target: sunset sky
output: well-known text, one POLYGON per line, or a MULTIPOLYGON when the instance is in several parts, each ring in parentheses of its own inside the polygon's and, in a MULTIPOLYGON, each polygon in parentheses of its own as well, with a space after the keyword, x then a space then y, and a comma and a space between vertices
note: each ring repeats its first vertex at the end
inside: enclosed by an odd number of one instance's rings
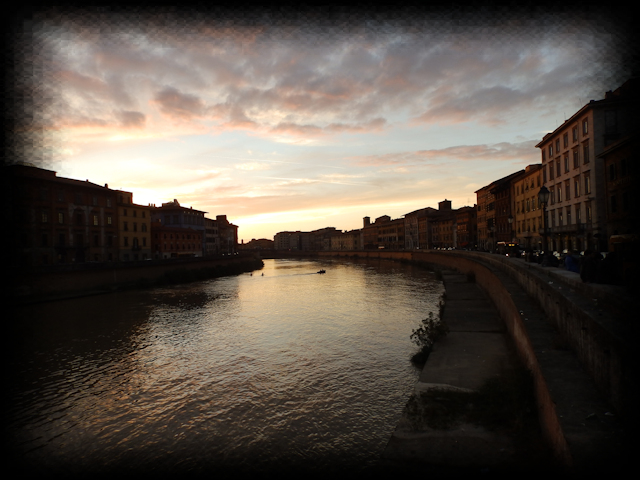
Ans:
POLYGON ((627 80, 611 54, 617 43, 606 26, 576 15, 565 21, 549 17, 482 19, 462 25, 442 14, 407 22, 381 22, 363 17, 334 27, 328 21, 314 22, 187 20, 160 27, 163 22, 151 17, 122 21, 108 16, 93 22, 80 17, 46 15, 32 31, 43 66, 42 85, 49 101, 40 113, 49 150, 49 165, 61 175, 134 192, 135 204, 161 203, 177 199, 182 205, 205 211, 210 219, 222 214, 239 227, 239 239, 272 238, 278 231, 316 229, 331 226, 343 231, 362 227, 362 217, 388 215, 394 218, 449 198, 455 208, 474 204, 478 188, 540 160, 535 144, 591 99, 599 99, 627 80))

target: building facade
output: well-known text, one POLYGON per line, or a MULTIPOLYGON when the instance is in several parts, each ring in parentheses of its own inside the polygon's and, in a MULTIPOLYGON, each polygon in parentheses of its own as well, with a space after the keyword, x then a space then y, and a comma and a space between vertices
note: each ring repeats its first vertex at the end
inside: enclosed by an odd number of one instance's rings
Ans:
POLYGON ((151 235, 153 242, 154 259, 161 259, 179 258, 190 257, 200 257, 203 255, 202 244, 202 230, 198 230, 191 228, 186 228, 167 226, 158 221, 151 222, 151 235))
POLYGON ((133 261, 150 259, 153 258, 151 240, 151 208, 148 206, 138 205, 133 203, 133 193, 116 189, 117 206, 118 210, 118 255, 120 261, 133 261))
POLYGON ((535 147, 540 148, 543 168, 543 181, 551 193, 547 213, 547 249, 556 251, 575 250, 589 250, 603 251, 608 248, 608 233, 606 216, 607 206, 604 161, 601 154, 607 146, 636 129, 634 116, 638 103, 638 89, 637 80, 631 80, 613 92, 607 92, 602 100, 589 102, 559 127, 545 136, 535 147))
POLYGON ((515 241, 520 247, 526 250, 542 250, 542 210, 538 203, 538 194, 542 185, 542 164, 534 164, 526 167, 524 174, 512 182, 512 192, 513 204, 511 208, 513 217, 512 228, 515 241))
POLYGON ((33 266, 69 263, 118 261, 118 217, 115 191, 90 182, 58 177, 55 171, 38 168, 27 164, 15 164, 3 167, 5 186, 5 203, 11 227, 9 231, 10 238, 8 263, 18 266, 33 266))

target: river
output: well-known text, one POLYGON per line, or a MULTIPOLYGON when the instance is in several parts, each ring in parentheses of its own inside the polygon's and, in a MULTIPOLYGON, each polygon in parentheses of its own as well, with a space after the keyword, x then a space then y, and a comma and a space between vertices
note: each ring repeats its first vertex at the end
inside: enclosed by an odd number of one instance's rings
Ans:
POLYGON ((51 302, 18 308, 9 331, 9 385, 6 430, 12 455, 26 468, 69 473, 142 471, 146 473, 228 471, 264 471, 284 468, 319 469, 374 468, 390 437, 420 373, 408 360, 417 349, 408 336, 430 312, 437 313, 443 287, 433 273, 421 268, 386 260, 324 260, 265 260, 264 269, 248 274, 180 285, 51 302))

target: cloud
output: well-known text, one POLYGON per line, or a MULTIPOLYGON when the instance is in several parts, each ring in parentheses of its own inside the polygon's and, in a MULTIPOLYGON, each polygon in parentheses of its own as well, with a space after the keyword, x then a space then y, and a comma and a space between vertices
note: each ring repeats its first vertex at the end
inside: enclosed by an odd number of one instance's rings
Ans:
POLYGON ((163 114, 173 119, 188 120, 193 118, 202 116, 205 112, 205 106, 202 100, 197 96, 189 94, 184 94, 175 88, 171 87, 166 87, 154 95, 153 102, 160 110, 163 114))
POLYGON ((116 113, 116 115, 119 119, 121 124, 124 128, 144 128, 146 121, 146 117, 143 113, 135 111, 121 111, 116 113))
POLYGON ((483 144, 479 145, 460 145, 439 149, 392 153, 380 155, 373 155, 357 156, 348 158, 357 166, 393 166, 417 164, 436 164, 442 162, 464 162, 482 160, 489 160, 498 162, 520 160, 536 163, 540 157, 535 145, 538 141, 532 140, 518 143, 503 142, 490 145, 483 144))

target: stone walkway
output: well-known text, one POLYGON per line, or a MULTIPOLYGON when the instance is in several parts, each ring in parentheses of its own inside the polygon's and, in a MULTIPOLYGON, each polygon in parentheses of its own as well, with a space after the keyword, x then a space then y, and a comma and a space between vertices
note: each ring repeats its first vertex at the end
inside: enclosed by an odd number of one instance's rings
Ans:
MULTIPOLYGON (((582 369, 574 355, 563 347, 557 335, 539 307, 505 274, 487 265, 503 281, 522 315, 543 373, 553 397, 574 462, 579 468, 573 473, 618 472, 628 458, 621 428, 596 390, 595 385, 582 369)), ((451 332, 435 345, 416 386, 414 398, 419 399, 422 392, 432 392, 436 389, 466 391, 475 390, 488 379, 498 377, 510 368, 519 364, 504 325, 491 301, 477 284, 468 282, 466 276, 448 271, 442 276, 447 291, 443 316, 451 332)), ((437 474, 438 478, 458 475, 462 473, 524 473, 552 471, 557 468, 538 438, 531 438, 531 443, 525 444, 505 433, 499 433, 471 424, 459 424, 447 429, 431 428, 412 419, 411 409, 406 409, 382 456, 381 468, 393 468, 402 470, 437 474)))
MULTIPOLYGON (((498 376, 517 361, 510 349, 506 330, 493 304, 476 284, 468 282, 465 275, 449 272, 443 274, 446 296, 443 319, 451 331, 445 338, 436 343, 422 371, 415 389, 416 400, 424 392, 439 390, 472 391, 481 386, 487 379, 498 376)), ((432 471, 454 475, 464 470, 484 470, 500 468, 513 463, 515 448, 509 436, 489 431, 478 426, 463 423, 447 429, 436 429, 421 425, 417 427, 405 412, 383 454, 383 464, 389 467, 393 465, 409 468, 421 465, 425 473, 432 471), (429 465, 430 469, 424 470, 424 465, 429 465)))

